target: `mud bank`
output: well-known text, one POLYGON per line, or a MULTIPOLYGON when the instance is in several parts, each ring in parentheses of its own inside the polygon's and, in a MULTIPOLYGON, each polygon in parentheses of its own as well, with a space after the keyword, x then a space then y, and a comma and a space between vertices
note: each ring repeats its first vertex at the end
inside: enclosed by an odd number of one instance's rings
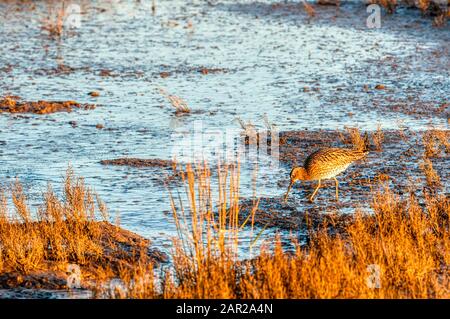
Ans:
POLYGON ((131 167, 149 167, 170 168, 176 168, 177 164, 173 161, 160 159, 151 159, 131 158, 117 158, 119 159, 103 160, 99 162, 103 165, 128 166, 131 167))
MULTIPOLYGON (((98 285, 99 277, 104 273, 111 277, 118 277, 120 272, 124 269, 133 269, 138 262, 143 260, 156 264, 167 262, 167 255, 152 247, 149 240, 132 232, 106 222, 88 222, 85 226, 85 232, 94 229, 101 233, 99 244, 102 254, 93 258, 88 258, 83 262, 72 260, 63 264, 54 259, 44 260, 45 268, 29 271, 20 271, 12 269, 3 269, 0 275, 0 298, 24 297, 29 298, 43 297, 48 298, 53 298, 62 293, 69 293, 71 288, 68 280, 69 276, 76 272, 80 274, 80 287, 72 292, 79 294, 83 291, 87 292, 98 285), (7 289, 10 291, 1 291, 7 289)), ((9 227, 30 227, 18 224, 9 227)), ((36 224, 44 222, 36 222, 34 228, 44 227, 36 224)))
POLYGON ((92 104, 83 104, 73 101, 44 101, 42 100, 33 102, 27 101, 21 101, 21 98, 17 96, 6 96, 0 99, 0 113, 23 113, 44 114, 48 114, 58 112, 71 112, 75 109, 79 109, 90 110, 95 109, 96 106, 92 104))

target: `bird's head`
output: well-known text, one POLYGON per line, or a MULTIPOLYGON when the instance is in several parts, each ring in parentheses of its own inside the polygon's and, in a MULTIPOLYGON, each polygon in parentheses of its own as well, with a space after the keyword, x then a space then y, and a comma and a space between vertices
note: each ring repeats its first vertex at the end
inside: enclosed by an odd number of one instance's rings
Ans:
POLYGON ((308 179, 308 175, 307 172, 304 167, 296 167, 292 169, 290 175, 291 182, 294 183, 299 180, 302 181, 303 181, 308 179))
POLYGON ((296 167, 292 169, 290 175, 290 183, 284 199, 286 201, 288 197, 289 192, 291 188, 295 183, 295 182, 299 180, 301 181, 306 180, 308 179, 308 175, 306 170, 302 167, 296 167))

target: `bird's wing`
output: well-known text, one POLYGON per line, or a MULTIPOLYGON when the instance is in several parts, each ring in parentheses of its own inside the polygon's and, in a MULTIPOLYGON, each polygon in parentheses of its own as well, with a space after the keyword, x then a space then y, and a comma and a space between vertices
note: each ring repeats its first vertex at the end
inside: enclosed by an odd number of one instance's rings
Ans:
POLYGON ((365 153, 360 151, 350 149, 340 148, 323 148, 325 149, 320 149, 314 152, 305 159, 304 165, 305 169, 308 170, 318 166, 344 166, 350 164, 355 161, 365 156, 365 153))

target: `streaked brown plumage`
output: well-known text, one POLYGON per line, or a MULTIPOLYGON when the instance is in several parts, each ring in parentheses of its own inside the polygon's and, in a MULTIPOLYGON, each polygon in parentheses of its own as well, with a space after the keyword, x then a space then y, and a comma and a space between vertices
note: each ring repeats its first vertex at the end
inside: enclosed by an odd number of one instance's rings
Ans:
POLYGON ((340 148, 322 148, 309 155, 304 162, 303 167, 296 167, 292 169, 290 176, 291 181, 284 199, 287 200, 289 192, 292 186, 297 180, 308 181, 318 180, 318 184, 315 190, 311 196, 309 201, 313 201, 314 197, 321 186, 321 179, 334 179, 336 183, 336 199, 338 199, 338 183, 336 176, 347 169, 348 166, 354 162, 366 156, 368 152, 363 150, 340 148))

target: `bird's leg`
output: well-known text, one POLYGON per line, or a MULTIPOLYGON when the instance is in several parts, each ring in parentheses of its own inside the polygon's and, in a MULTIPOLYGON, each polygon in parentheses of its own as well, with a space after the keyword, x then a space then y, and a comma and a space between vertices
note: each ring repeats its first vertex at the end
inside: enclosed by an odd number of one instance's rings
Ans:
POLYGON ((314 197, 318 191, 321 186, 321 182, 322 181, 318 180, 318 184, 316 188, 310 198, 310 202, 313 202, 314 197))
POLYGON ((338 191, 338 187, 339 183, 336 177, 334 177, 334 178, 336 185, 336 199, 338 202, 339 198, 338 191))

